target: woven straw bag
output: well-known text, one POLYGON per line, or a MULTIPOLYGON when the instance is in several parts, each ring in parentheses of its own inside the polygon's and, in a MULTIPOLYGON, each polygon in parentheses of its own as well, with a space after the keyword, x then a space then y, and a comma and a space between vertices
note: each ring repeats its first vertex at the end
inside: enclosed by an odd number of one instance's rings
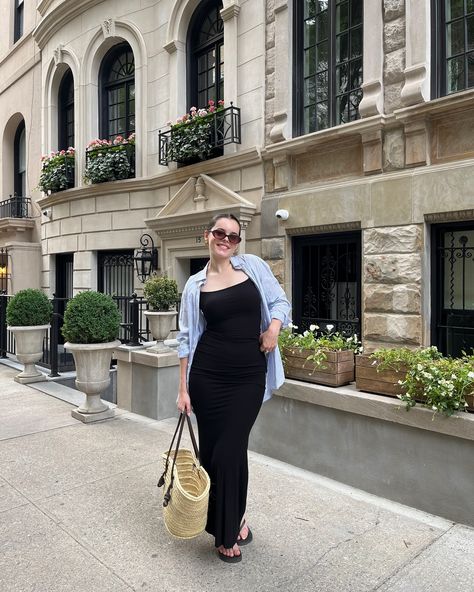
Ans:
POLYGON ((170 534, 181 539, 188 539, 196 537, 204 531, 207 521, 210 481, 208 474, 199 462, 199 453, 190 418, 183 412, 180 417, 168 451, 162 454, 164 465, 164 471, 158 482, 158 487, 165 485, 164 489, 163 512, 165 525, 170 534), (190 433, 194 451, 186 448, 180 448, 181 437, 186 419, 190 433), (176 449, 171 450, 177 435, 176 449))

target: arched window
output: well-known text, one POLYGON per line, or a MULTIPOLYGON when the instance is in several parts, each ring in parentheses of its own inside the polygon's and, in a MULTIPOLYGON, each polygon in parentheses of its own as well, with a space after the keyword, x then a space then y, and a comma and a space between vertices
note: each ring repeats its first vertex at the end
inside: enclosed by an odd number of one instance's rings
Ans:
POLYGON ((25 124, 23 120, 19 125, 15 134, 14 143, 14 191, 17 196, 26 196, 26 141, 25 124))
POLYGON ((113 139, 118 135, 127 136, 135 131, 135 69, 133 51, 127 43, 123 43, 112 48, 105 57, 102 63, 100 73, 100 87, 101 117, 100 126, 102 138, 113 139))
POLYGON ((188 38, 188 106, 206 107, 210 99, 216 101, 224 99, 224 25, 220 13, 222 2, 214 0, 209 0, 201 3, 201 6, 194 13, 190 23, 188 38))
POLYGON ((74 82, 72 72, 69 68, 62 79, 59 89, 58 130, 58 148, 66 150, 69 147, 74 147, 74 82))

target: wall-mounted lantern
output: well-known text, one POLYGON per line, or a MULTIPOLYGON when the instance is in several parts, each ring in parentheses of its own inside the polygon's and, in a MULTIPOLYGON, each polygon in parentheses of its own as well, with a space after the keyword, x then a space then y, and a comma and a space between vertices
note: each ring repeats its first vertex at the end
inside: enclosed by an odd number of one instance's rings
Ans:
POLYGON ((140 282, 144 283, 146 280, 153 272, 158 270, 158 250, 154 245, 152 237, 148 234, 143 234, 140 239, 140 243, 141 247, 135 250, 134 258, 137 276, 140 282))

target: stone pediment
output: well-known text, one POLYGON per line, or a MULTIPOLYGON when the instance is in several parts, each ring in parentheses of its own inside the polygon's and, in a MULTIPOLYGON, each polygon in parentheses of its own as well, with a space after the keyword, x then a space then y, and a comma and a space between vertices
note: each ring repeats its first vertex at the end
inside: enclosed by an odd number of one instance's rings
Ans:
POLYGON ((160 238, 189 234, 200 234, 205 228, 210 219, 219 212, 231 213, 239 218, 244 229, 248 224, 256 212, 256 205, 205 174, 189 178, 168 203, 156 216, 145 220, 146 225, 155 231, 160 238))

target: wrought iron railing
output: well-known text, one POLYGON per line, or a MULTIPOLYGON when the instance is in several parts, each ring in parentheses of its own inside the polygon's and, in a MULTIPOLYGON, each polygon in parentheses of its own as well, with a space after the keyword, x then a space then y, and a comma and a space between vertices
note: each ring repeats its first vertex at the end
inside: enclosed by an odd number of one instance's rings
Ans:
POLYGON ((135 144, 130 143, 126 144, 120 144, 107 146, 103 146, 86 150, 86 178, 88 175, 88 170, 92 161, 98 158, 109 156, 115 154, 125 154, 130 169, 125 174, 120 166, 114 166, 113 159, 108 159, 109 161, 106 168, 109 174, 99 180, 95 180, 89 176, 89 180, 93 183, 96 183, 134 178, 136 173, 135 166, 135 144))
POLYGON ((0 202, 0 218, 31 218, 31 198, 16 195, 12 195, 7 199, 0 202))
POLYGON ((159 131, 159 164, 167 166, 170 161, 174 161, 182 165, 192 164, 201 160, 207 160, 223 154, 222 149, 225 145, 233 143, 241 144, 241 122, 240 109, 231 104, 231 106, 214 112, 195 122, 175 126, 165 132, 159 131), (188 158, 182 155, 187 151, 183 149, 178 151, 173 149, 173 144, 182 141, 185 134, 193 130, 197 126, 207 126, 206 131, 209 135, 205 143, 209 149, 200 155, 197 149, 190 148, 188 158), (175 157, 175 152, 179 152, 181 156, 175 157))

